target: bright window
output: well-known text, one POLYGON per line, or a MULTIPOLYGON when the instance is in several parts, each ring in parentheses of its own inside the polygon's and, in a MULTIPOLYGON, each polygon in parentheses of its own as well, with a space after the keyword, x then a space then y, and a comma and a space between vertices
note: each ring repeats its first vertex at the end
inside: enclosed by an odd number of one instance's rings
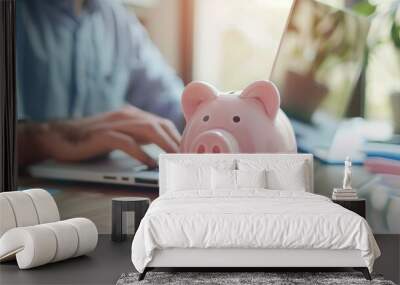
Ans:
POLYGON ((246 85, 255 80, 269 78, 273 64, 291 7, 291 0, 246 0, 196 0, 195 7, 194 46, 193 75, 194 79, 206 81, 215 85, 218 89, 227 91, 243 89, 246 85))

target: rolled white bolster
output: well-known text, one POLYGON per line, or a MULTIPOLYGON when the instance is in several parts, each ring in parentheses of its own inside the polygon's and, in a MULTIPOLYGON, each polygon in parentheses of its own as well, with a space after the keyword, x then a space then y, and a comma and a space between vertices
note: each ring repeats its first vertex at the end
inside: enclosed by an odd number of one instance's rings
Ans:
POLYGON ((0 195, 0 237, 6 232, 10 229, 14 228, 17 226, 13 210, 8 199, 0 195))
POLYGON ((68 220, 26 227, 19 227, 8 230, 0 239, 0 261, 7 260, 16 256, 17 262, 20 269, 26 269, 42 265, 47 263, 54 262, 85 254, 95 249, 98 239, 98 234, 97 229, 93 222, 85 218, 76 218, 68 220))
POLYGON ((38 225, 37 226, 21 227, 12 229, 6 232, 0 239, 0 259, 6 259, 10 258, 10 255, 16 255, 17 262, 20 269, 26 269, 39 266, 51 262, 56 252, 57 244, 55 235, 51 229, 38 225))
POLYGON ((17 191, 13 192, 4 192, 0 194, 8 200, 13 210, 15 217, 17 227, 23 227, 35 225, 39 223, 37 213, 34 205, 32 200, 29 195, 21 191, 17 191))
POLYGON ((29 195, 33 202, 36 209, 37 215, 38 215, 39 223, 40 224, 55 222, 60 220, 59 212, 56 204, 52 196, 46 191, 42 189, 31 189, 23 191, 23 192, 29 195))
POLYGON ((67 223, 60 221, 62 222, 57 222, 45 224, 43 226, 48 228, 52 230, 56 237, 57 244, 57 248, 54 257, 50 262, 55 262, 59 261, 73 257, 78 247, 78 240, 79 240, 77 232, 73 226, 67 223))
POLYGON ((84 218, 75 218, 63 221, 63 222, 70 224, 76 228, 78 235, 78 248, 74 256, 74 257, 82 255, 92 251, 96 248, 98 239, 98 232, 96 227, 94 223, 88 219, 84 218))

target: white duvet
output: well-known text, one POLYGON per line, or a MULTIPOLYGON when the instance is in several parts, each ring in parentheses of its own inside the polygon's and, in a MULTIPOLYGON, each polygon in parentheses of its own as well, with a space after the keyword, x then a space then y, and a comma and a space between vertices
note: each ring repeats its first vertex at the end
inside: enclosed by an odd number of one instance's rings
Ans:
POLYGON ((176 248, 251 248, 330 249, 356 249, 360 250, 367 267, 372 271, 374 260, 381 254, 367 222, 360 216, 334 203, 325 197, 305 192, 249 189, 232 192, 220 193, 218 197, 202 192, 200 197, 198 191, 173 192, 165 194, 154 201, 142 221, 134 238, 132 246, 132 261, 136 269, 141 273, 152 258, 155 249, 176 248))

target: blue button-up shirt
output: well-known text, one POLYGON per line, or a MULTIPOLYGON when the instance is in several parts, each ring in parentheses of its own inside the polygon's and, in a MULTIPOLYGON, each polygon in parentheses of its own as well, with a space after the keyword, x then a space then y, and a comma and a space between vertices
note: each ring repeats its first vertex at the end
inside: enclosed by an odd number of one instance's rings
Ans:
POLYGON ((18 113, 20 118, 27 118, 38 121, 45 121, 53 119, 83 117, 106 111, 115 110, 128 103, 140 108, 171 119, 180 126, 182 118, 180 104, 180 97, 182 89, 182 82, 164 60, 137 19, 115 0, 85 0, 82 12, 77 16, 74 12, 73 0, 17 0, 17 34, 16 38, 17 56, 18 113))

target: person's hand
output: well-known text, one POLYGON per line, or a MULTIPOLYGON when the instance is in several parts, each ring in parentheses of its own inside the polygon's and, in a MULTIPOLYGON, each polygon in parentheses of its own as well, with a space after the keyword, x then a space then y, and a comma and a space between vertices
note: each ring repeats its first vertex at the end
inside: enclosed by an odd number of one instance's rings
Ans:
POLYGON ((178 131, 172 122, 168 120, 144 111, 132 106, 127 106, 118 111, 105 113, 88 118, 51 122, 41 126, 41 130, 36 137, 36 144, 40 146, 40 152, 44 157, 62 161, 78 161, 87 159, 104 154, 116 149, 121 150, 149 166, 155 166, 156 162, 141 149, 140 145, 145 144, 153 143, 157 145, 167 152, 177 152, 181 137, 178 131))

